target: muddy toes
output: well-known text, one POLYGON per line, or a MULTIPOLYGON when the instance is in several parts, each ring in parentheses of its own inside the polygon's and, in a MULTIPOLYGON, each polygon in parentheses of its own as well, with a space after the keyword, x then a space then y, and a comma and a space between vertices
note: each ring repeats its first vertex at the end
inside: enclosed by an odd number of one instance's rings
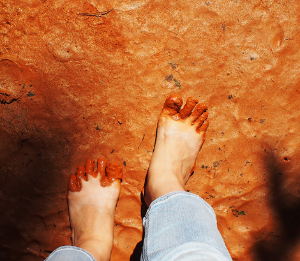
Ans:
POLYGON ((90 159, 86 160, 85 168, 82 166, 78 166, 77 169, 76 174, 72 174, 69 179, 69 190, 73 192, 77 192, 81 191, 82 187, 82 180, 88 181, 89 174, 96 179, 100 175, 100 186, 105 187, 111 185, 114 181, 122 179, 122 167, 118 163, 114 162, 107 163, 107 161, 103 156, 102 158, 98 158, 97 163, 97 172, 94 171, 94 161, 90 159))
POLYGON ((208 116, 201 116, 206 113, 206 111, 208 108, 206 104, 202 103, 197 104, 199 103, 197 99, 193 97, 189 97, 186 102, 186 103, 182 109, 181 109, 183 102, 182 97, 178 94, 172 94, 166 99, 163 110, 162 114, 165 115, 174 116, 173 118, 176 120, 182 119, 186 119, 192 123, 193 125, 197 120, 198 122, 197 126, 201 126, 205 120, 205 118, 200 124, 200 122, 204 117, 208 118, 206 117, 208 116))
POLYGON ((181 107, 183 103, 183 101, 180 95, 178 94, 171 94, 166 100, 164 104, 163 112, 167 114, 172 116, 173 115, 177 114, 180 110, 181 107))
POLYGON ((183 108, 179 113, 180 118, 183 119, 184 119, 190 116, 193 110, 198 102, 198 100, 197 99, 193 97, 189 97, 186 102, 186 103, 183 108))

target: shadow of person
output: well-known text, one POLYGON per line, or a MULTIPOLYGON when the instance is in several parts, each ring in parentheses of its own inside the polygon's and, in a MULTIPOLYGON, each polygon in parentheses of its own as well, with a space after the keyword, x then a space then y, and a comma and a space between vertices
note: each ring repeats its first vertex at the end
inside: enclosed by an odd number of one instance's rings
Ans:
POLYGON ((291 168, 290 159, 289 157, 280 158, 274 153, 269 153, 265 158, 266 169, 269 176, 268 189, 269 187, 269 205, 278 223, 277 231, 263 240, 258 241, 254 246, 252 252, 255 256, 255 260, 262 261, 280 261, 291 260, 291 255, 296 245, 300 239, 300 200, 299 196, 300 192, 300 179, 296 177, 300 175, 300 168, 299 166, 291 168))

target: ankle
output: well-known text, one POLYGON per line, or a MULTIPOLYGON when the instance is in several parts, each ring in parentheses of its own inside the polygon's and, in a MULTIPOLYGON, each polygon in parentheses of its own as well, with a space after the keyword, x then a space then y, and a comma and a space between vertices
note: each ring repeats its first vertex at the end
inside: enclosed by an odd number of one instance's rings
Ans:
POLYGON ((101 240, 93 238, 83 238, 85 239, 80 239, 76 242, 75 246, 85 250, 93 256, 95 260, 100 261, 109 261, 111 255, 113 243, 113 238, 111 238, 111 247, 110 249, 106 248, 107 249, 101 249, 101 247, 99 247, 104 245, 107 246, 107 241, 108 239, 104 242, 101 240))
POLYGON ((151 178, 148 180, 145 188, 145 201, 148 206, 155 200, 158 198, 163 196, 169 193, 177 191, 185 191, 184 186, 178 179, 174 178, 167 179, 164 175, 162 179, 158 180, 156 179, 152 181, 151 178))

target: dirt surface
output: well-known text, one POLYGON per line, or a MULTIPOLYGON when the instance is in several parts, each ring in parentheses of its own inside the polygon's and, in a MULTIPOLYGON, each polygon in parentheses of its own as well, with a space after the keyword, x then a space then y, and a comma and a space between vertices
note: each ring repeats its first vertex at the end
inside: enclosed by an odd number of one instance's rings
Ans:
POLYGON ((190 96, 194 96, 209 107, 210 126, 207 132, 206 141, 198 157, 196 170, 187 185, 188 190, 203 197, 215 210, 220 231, 234 260, 269 261, 300 260, 300 156, 299 152, 300 104, 300 10, 299 1, 237 0, 128 1, 68 0, 0 0, 0 250, 0 260, 41 261, 60 245, 71 244, 68 211, 66 199, 69 176, 89 157, 95 159, 100 155, 123 164, 123 181, 115 221, 115 242, 111 260, 139 260, 142 236, 142 215, 144 211, 140 196, 154 145, 157 120, 165 99, 170 93, 179 92, 185 100, 190 96))

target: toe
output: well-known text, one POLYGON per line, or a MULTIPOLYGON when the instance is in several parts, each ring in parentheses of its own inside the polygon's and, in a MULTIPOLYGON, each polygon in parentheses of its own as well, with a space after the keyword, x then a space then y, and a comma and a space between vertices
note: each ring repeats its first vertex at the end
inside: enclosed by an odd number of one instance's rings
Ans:
POLYGON ((77 180, 76 175, 72 174, 69 179, 69 183, 68 186, 70 191, 73 192, 77 192, 81 190, 78 188, 78 184, 77 180))
POLYGON ((177 114, 180 110, 181 107, 183 103, 183 101, 180 95, 178 94, 171 94, 166 100, 164 104, 163 113, 167 114, 168 115, 172 115, 170 116, 177 114))
POLYGON ((90 175, 94 177, 95 179, 97 176, 97 172, 94 172, 94 161, 90 159, 87 159, 86 163, 86 167, 85 169, 86 173, 86 177, 88 181, 88 175, 90 175))
POLYGON ((196 121, 208 108, 206 104, 202 103, 201 103, 197 105, 194 109, 192 113, 189 117, 189 118, 191 121, 192 122, 196 121))
POLYGON ((197 130, 198 133, 203 133, 204 132, 205 133, 209 125, 209 119, 206 119, 204 122, 197 130))
POLYGON ((195 121, 194 120, 194 125, 195 125, 197 130, 200 129, 200 128, 203 124, 205 120, 206 120, 208 116, 208 112, 207 111, 205 112, 195 121))
POLYGON ((82 166, 78 166, 77 169, 76 173, 77 179, 78 181, 82 179, 85 179, 83 180, 87 181, 87 178, 85 172, 85 168, 82 166))
POLYGON ((179 116, 183 119, 184 119, 190 116, 193 110, 198 102, 198 100, 197 99, 193 97, 189 97, 187 100, 187 101, 182 110, 180 111, 179 116))
POLYGON ((111 163, 107 164, 106 170, 107 176, 109 183, 111 183, 115 181, 116 180, 121 180, 123 175, 122 168, 117 162, 109 162, 111 163))
POLYGON ((85 174, 85 168, 82 166, 78 166, 76 171, 76 175, 72 174, 69 179, 69 185, 68 183, 69 190, 73 192, 77 192, 81 191, 82 185, 82 179, 87 180, 87 178, 85 174))
POLYGON ((100 177, 100 185, 103 187, 107 186, 106 185, 106 175, 105 168, 106 170, 107 160, 103 157, 99 158, 98 157, 97 164, 97 176, 99 173, 100 177))

